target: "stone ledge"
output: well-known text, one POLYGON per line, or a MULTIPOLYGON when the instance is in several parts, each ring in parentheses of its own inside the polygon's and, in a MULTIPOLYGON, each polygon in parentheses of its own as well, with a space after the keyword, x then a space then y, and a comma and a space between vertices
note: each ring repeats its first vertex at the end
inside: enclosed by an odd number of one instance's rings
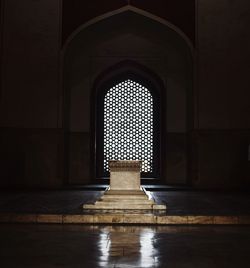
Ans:
POLYGON ((144 214, 124 214, 124 223, 131 224, 157 224, 157 216, 156 216, 149 214, 150 215, 144 214))
POLYGON ((10 223, 27 223, 25 222, 32 223, 37 223, 37 215, 35 214, 11 214, 9 219, 10 221, 10 223))
POLYGON ((53 214, 22 214, 6 213, 2 213, 0 216, 0 223, 38 223, 71 224, 138 224, 161 225, 212 225, 210 224, 219 225, 250 225, 250 215, 233 216, 215 215, 217 216, 194 215, 171 215, 157 216, 153 214, 123 214, 108 214, 110 213, 105 214, 101 213, 97 214, 73 215, 53 214))
POLYGON ((212 216, 187 216, 187 223, 190 224, 213 224, 214 222, 214 217, 212 216))
POLYGON ((162 225, 162 224, 164 225, 181 224, 186 224, 188 223, 187 218, 187 216, 157 216, 157 224, 162 225))
POLYGON ((246 215, 248 216, 239 216, 238 219, 238 223, 241 224, 250 224, 250 215, 246 215))
POLYGON ((149 203, 150 204, 139 204, 141 203, 135 204, 131 204, 115 202, 97 202, 94 204, 84 204, 83 207, 84 209, 91 210, 109 210, 107 209, 114 210, 152 210, 153 208, 153 204, 149 203))
POLYGON ((74 223, 78 224, 91 223, 92 225, 93 221, 93 215, 63 215, 63 218, 62 223, 67 224, 74 223))
POLYGON ((38 214, 37 217, 37 223, 45 223, 43 222, 50 223, 62 223, 63 219, 63 216, 62 215, 52 214, 38 214))
POLYGON ((93 222, 96 223, 108 223, 115 224, 120 223, 120 224, 124 223, 124 216, 123 214, 119 214, 115 215, 117 214, 110 215, 106 214, 107 215, 103 214, 104 215, 98 214, 100 215, 94 215, 93 218, 93 222))
POLYGON ((239 217, 235 216, 215 216, 214 219, 214 224, 238 224, 239 222, 239 217))

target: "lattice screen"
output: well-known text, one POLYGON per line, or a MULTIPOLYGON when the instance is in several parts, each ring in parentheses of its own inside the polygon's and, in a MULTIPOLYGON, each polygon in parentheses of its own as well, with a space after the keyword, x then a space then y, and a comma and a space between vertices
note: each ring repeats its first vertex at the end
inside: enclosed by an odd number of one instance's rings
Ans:
POLYGON ((119 83, 108 90, 104 100, 104 170, 108 172, 108 160, 143 160, 141 171, 147 173, 152 172, 153 166, 153 99, 149 90, 138 83, 129 79, 119 83))

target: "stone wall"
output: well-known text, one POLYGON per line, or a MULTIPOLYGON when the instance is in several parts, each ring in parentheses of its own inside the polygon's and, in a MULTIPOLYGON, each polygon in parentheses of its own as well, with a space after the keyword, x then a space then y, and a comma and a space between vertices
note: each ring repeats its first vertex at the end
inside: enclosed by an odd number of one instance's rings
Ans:
POLYGON ((3 11, 2 36, 1 100, 0 111, 1 140, 0 185, 6 185, 51 187, 62 185, 62 156, 58 154, 63 150, 62 135, 62 121, 60 117, 62 94, 60 86, 59 68, 61 37, 61 13, 60 0, 24 1, 7 0, 2 2, 3 11))
POLYGON ((238 1, 213 1, 198 0, 197 5, 197 70, 198 74, 197 89, 197 99, 198 107, 197 111, 198 119, 196 129, 198 133, 198 178, 197 185, 207 187, 244 187, 244 185, 249 185, 250 177, 250 167, 247 157, 248 146, 250 142, 250 119, 249 115, 250 109, 249 73, 250 69, 250 34, 249 30, 250 20, 250 6, 248 0, 238 1))
MULTIPOLYGON (((166 131, 163 135, 166 146, 166 156, 162 162, 166 176, 162 178, 162 182, 181 184, 185 184, 187 180, 187 166, 186 157, 187 151, 186 142, 188 109, 191 108, 187 102, 187 96, 192 92, 192 69, 191 52, 186 43, 172 30, 156 21, 148 18, 135 12, 125 11, 120 14, 112 16, 81 30, 68 45, 65 49, 64 68, 64 89, 68 97, 67 109, 68 127, 69 132, 75 133, 90 138, 95 119, 92 114, 95 106, 95 101, 91 97, 94 93, 95 89, 93 87, 97 78, 106 70, 119 63, 125 61, 131 61, 146 67, 151 71, 158 75, 164 85, 164 111, 162 123, 166 131), (92 115, 92 122, 90 119, 92 115)), ((77 175, 74 170, 74 165, 70 164, 70 170, 69 182, 76 181, 80 183, 85 183, 86 178, 81 175, 84 171, 89 169, 89 160, 86 159, 77 167, 82 171, 77 175)), ((70 150, 72 155, 79 155, 80 147, 73 147, 75 135, 73 135, 69 144, 70 150)))
MULTIPOLYGON (((89 4, 87 10, 80 0, 65 1, 55 0, 6 0, 1 2, 0 23, 1 30, 0 41, 1 81, 0 90, 0 145, 0 187, 59 187, 66 184, 84 184, 92 181, 91 172, 93 168, 90 143, 91 139, 90 94, 94 79, 106 68, 124 59, 133 59, 153 70, 162 77, 166 87, 166 151, 165 159, 166 175, 161 181, 173 184, 190 183, 196 187, 213 188, 248 187, 250 178, 250 166, 247 157, 250 140, 250 104, 249 78, 250 68, 250 8, 248 0, 236 1, 232 0, 210 1, 196 0, 196 8, 193 0, 185 1, 160 1, 157 5, 150 1, 130 1, 137 7, 162 17, 179 27, 189 38, 195 47, 194 68, 194 80, 190 79, 190 66, 183 50, 169 44, 173 40, 151 39, 150 32, 144 29, 138 34, 117 34, 104 36, 97 47, 98 40, 85 34, 77 44, 83 46, 82 54, 69 53, 68 62, 64 62, 66 67, 63 73, 62 50, 64 42, 77 27, 94 17, 124 6, 126 1, 111 1, 110 6, 89 4), (124 49, 123 42, 133 42, 124 49), (70 73, 68 67, 74 67, 70 73), (136 40, 137 46, 132 44, 136 40)), ((155 32, 155 36, 161 36, 160 30, 155 32)), ((113 31, 118 30, 112 25, 113 31)))

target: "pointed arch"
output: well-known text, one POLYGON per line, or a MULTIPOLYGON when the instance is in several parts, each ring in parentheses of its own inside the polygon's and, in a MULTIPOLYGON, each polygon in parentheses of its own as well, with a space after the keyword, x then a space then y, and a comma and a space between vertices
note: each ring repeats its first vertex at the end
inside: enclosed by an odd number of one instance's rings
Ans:
MULTIPOLYGON (((86 143, 88 142, 89 157, 85 162, 89 161, 89 177, 94 179, 98 177, 96 171, 96 157, 101 154, 96 151, 96 141, 95 136, 97 132, 92 130, 97 123, 93 112, 95 99, 90 96, 96 94, 95 90, 102 86, 107 82, 124 75, 132 75, 136 74, 136 78, 142 83, 150 83, 157 96, 157 90, 163 88, 160 100, 161 105, 159 111, 164 119, 157 123, 160 130, 161 150, 159 153, 159 165, 157 177, 161 179, 165 179, 167 158, 166 139, 167 124, 166 121, 170 122, 166 114, 169 110, 166 109, 167 96, 168 92, 176 87, 181 90, 181 97, 177 96, 177 102, 181 101, 182 95, 185 102, 184 108, 181 111, 181 119, 180 124, 176 126, 182 131, 186 131, 187 118, 186 111, 190 106, 185 106, 187 102, 187 92, 192 92, 192 66, 194 60, 193 47, 192 43, 186 35, 177 27, 165 20, 140 9, 131 6, 127 6, 92 19, 79 27, 70 35, 63 47, 61 53, 61 72, 63 92, 63 125, 66 133, 70 133, 78 130, 86 132, 86 143), (150 53, 160 51, 159 59, 160 65, 155 64, 149 60, 143 60, 143 57, 138 57, 134 53, 126 55, 121 54, 108 60, 100 61, 96 64, 92 65, 89 51, 96 53, 99 44, 105 44, 104 40, 111 40, 107 45, 114 49, 112 38, 112 34, 119 36, 120 25, 136 34, 131 36, 144 37, 145 33, 145 39, 141 38, 143 45, 151 44, 152 39, 156 38, 154 50, 149 47, 150 53), (174 75, 169 77, 169 66, 175 71, 175 63, 182 67, 178 71, 178 76, 183 84, 176 84, 174 75), (87 120, 79 122, 77 111, 83 112, 84 116, 87 120), (138 28, 134 26, 133 22, 139 22, 138 28), (170 61, 166 60, 163 56, 169 57, 170 61), (128 28, 123 24, 128 21, 128 28), (118 22, 117 27, 114 27, 114 22, 118 22), (101 29, 100 35, 96 34, 101 29), (132 17, 132 20, 125 20, 132 17)), ((65 139, 65 147, 70 148, 70 134, 65 139)), ((66 165, 70 171, 70 159, 65 159, 66 165)), ((68 180, 74 179, 68 170, 67 176, 68 180)), ((140 48, 135 47, 135 52, 140 52, 140 48)), ((116 56, 116 49, 113 54, 116 56)), ((172 110, 176 111, 169 106, 172 110)))
MULTIPOLYGON (((97 77, 92 90, 92 103, 96 103, 93 111, 92 109, 92 120, 95 121, 95 125, 92 131, 92 137, 95 137, 95 141, 93 141, 93 146, 96 150, 92 150, 95 155, 93 156, 93 160, 96 164, 96 178, 108 177, 108 173, 105 169, 105 165, 107 168, 107 160, 110 155, 112 155, 112 149, 108 157, 105 154, 107 150, 104 145, 105 137, 105 99, 109 90, 119 87, 120 84, 123 84, 127 81, 131 81, 131 85, 128 91, 133 91, 133 85, 135 84, 144 89, 152 98, 152 126, 152 132, 147 131, 153 135, 146 141, 144 141, 145 148, 151 144, 152 153, 148 155, 148 160, 145 156, 145 152, 138 149, 135 154, 130 154, 127 156, 132 158, 137 156, 142 160, 149 161, 149 165, 142 170, 142 178, 161 178, 163 171, 161 160, 164 153, 164 143, 162 135, 165 131, 164 123, 165 121, 164 114, 165 114, 162 100, 165 98, 164 93, 164 85, 160 78, 153 72, 144 66, 130 60, 126 60, 116 64, 106 70, 97 77)), ((124 105, 127 99, 116 99, 115 102, 121 101, 124 105)), ((122 158, 126 157, 126 153, 120 156, 114 154, 114 157, 122 158)), ((134 145, 143 145, 143 141, 136 141, 134 145)), ((135 135, 137 140, 142 132, 142 129, 135 135)), ((135 119, 138 117, 131 111, 131 116, 135 119)), ((123 146, 121 141, 117 140, 117 144, 123 146)), ((112 100, 109 100, 109 106, 112 107, 112 100)), ((118 124, 121 128, 125 127, 121 124, 118 124)), ((125 131, 128 135, 131 130, 125 131)), ((132 100, 127 100, 132 103, 132 100)), ((135 127, 130 124, 132 128, 135 127)))
POLYGON ((128 11, 133 12, 139 15, 146 17, 167 27, 173 31, 179 36, 180 36, 185 43, 189 47, 191 55, 193 56, 194 52, 194 48, 192 42, 186 34, 179 28, 170 22, 162 18, 144 10, 135 7, 130 5, 128 5, 123 7, 106 13, 96 17, 81 25, 75 30, 72 33, 66 40, 63 46, 62 51, 63 55, 67 48, 70 43, 80 32, 88 27, 105 19, 128 11))

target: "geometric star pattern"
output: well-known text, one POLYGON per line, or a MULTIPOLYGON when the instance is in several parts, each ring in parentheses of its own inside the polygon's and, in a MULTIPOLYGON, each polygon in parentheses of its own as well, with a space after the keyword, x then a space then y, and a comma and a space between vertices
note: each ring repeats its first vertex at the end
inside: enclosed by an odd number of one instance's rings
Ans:
POLYGON ((153 99, 149 90, 140 84, 130 79, 121 82, 109 89, 104 98, 104 166, 104 171, 109 171, 108 160, 142 160, 142 164, 141 171, 145 173, 152 172, 153 166, 153 99))

